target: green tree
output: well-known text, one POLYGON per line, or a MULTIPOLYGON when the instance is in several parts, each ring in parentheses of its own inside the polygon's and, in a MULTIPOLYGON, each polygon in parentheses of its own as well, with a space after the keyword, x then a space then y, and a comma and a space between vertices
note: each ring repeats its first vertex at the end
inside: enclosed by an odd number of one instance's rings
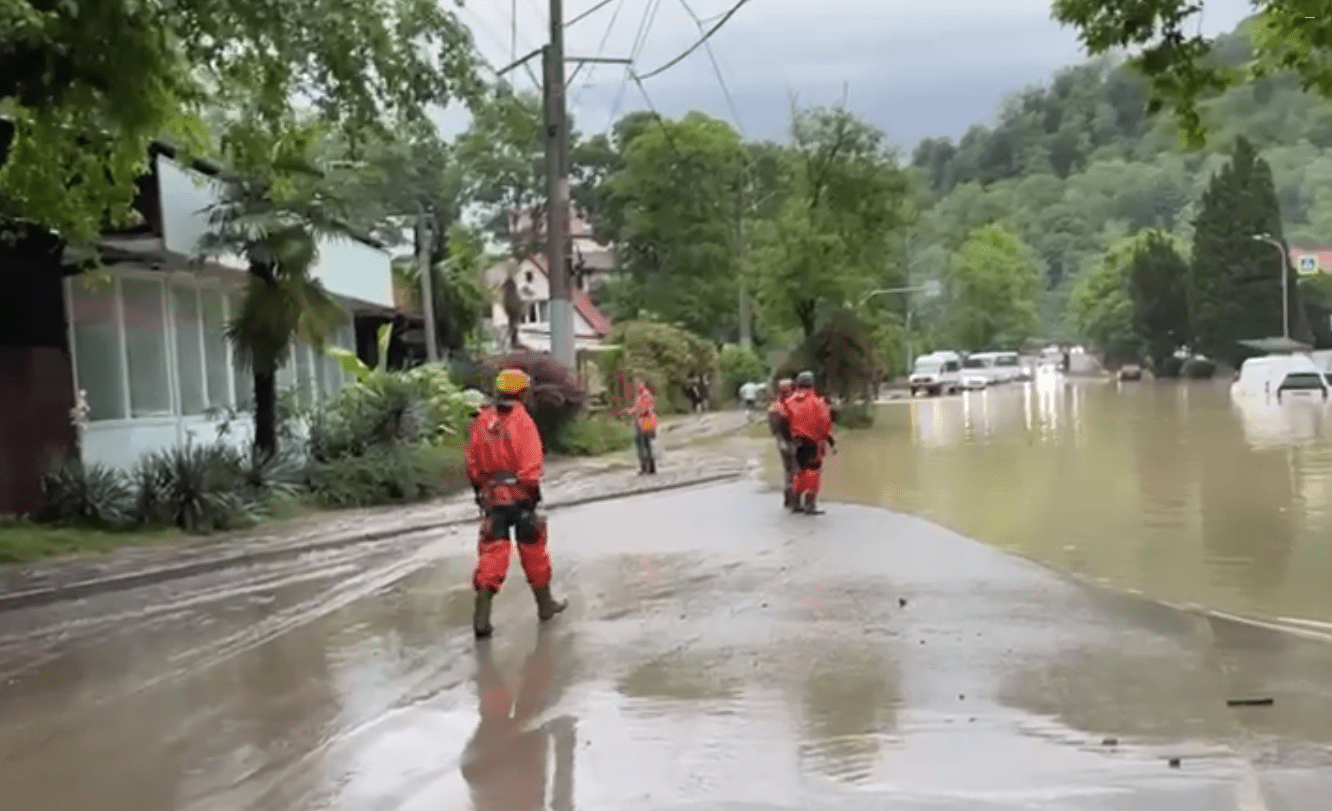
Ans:
POLYGON ((1183 254, 1184 246, 1168 234, 1158 231, 1147 231, 1137 236, 1127 272, 1128 289, 1132 302, 1135 331, 1158 373, 1166 367, 1166 362, 1178 348, 1189 342, 1189 316, 1187 296, 1188 263, 1183 254))
POLYGON ((796 110, 792 125, 793 147, 785 153, 785 184, 790 191, 772 218, 755 222, 750 240, 751 252, 747 265, 767 324, 781 328, 798 328, 807 341, 816 332, 822 306, 842 307, 878 285, 901 284, 905 277, 897 260, 908 186, 905 174, 898 166, 883 132, 848 110, 840 107, 796 110))
POLYGON ((1292 295, 1292 330, 1295 334, 1297 275, 1274 246, 1253 239, 1259 234, 1282 240, 1282 225, 1270 168, 1246 138, 1237 138, 1231 161, 1213 176, 1201 202, 1201 209, 1195 221, 1192 256, 1188 282, 1188 299, 1193 333, 1198 349, 1209 356, 1236 364, 1250 353, 1238 341, 1279 335, 1282 327, 1281 272, 1288 273, 1292 295))
POLYGON ((210 231, 200 243, 204 254, 235 252, 247 258, 249 276, 239 312, 227 326, 227 334, 244 368, 252 371, 255 409, 254 446, 268 457, 278 451, 276 373, 289 358, 292 343, 298 336, 320 349, 328 332, 347 319, 343 310, 311 274, 321 237, 332 235, 347 236, 346 203, 331 192, 325 175, 306 159, 318 130, 289 127, 293 135, 275 145, 275 151, 264 163, 287 170, 260 172, 258 166, 247 167, 254 171, 228 176, 224 198, 209 210, 210 231))
POLYGON ((736 216, 742 152, 740 138, 728 124, 697 112, 676 121, 661 119, 651 126, 639 126, 623 147, 622 165, 606 179, 603 208, 606 237, 614 241, 625 280, 608 302, 614 319, 634 318, 650 314, 701 335, 722 339, 736 328, 737 293, 736 216))
POLYGON ((1028 247, 1014 233, 999 225, 987 225, 972 232, 961 247, 947 274, 949 334, 954 344, 961 348, 974 351, 1019 345, 1025 339, 1034 334, 1038 325, 1038 300, 1041 286, 1040 273, 1028 247))
POLYGON ((1172 107, 1190 141, 1201 144, 1206 131, 1198 102, 1216 91, 1282 71, 1292 71, 1303 87, 1332 97, 1332 62, 1326 58, 1326 48, 1332 40, 1332 21, 1324 5, 1303 0, 1254 0, 1257 15, 1251 23, 1255 44, 1252 61, 1240 69, 1239 52, 1226 52, 1223 41, 1204 36, 1196 25, 1205 5, 1192 0, 1053 0, 1053 14, 1056 20, 1075 28, 1092 56, 1126 50, 1137 53, 1130 61, 1149 80, 1151 92, 1150 109, 1172 107))
POLYGON ((147 147, 153 138, 168 136, 195 150, 209 147, 199 116, 205 104, 232 111, 218 118, 223 142, 234 124, 251 127, 261 122, 275 140, 297 109, 314 111, 328 125, 351 134, 388 130, 400 122, 424 119, 427 107, 476 90, 469 34, 452 13, 431 0, 306 0, 297 6, 277 0, 187 0, 166 4, 119 0, 53 3, 30 0, 8 0, 0 5, 0 28, 6 32, 0 53, 0 229, 51 231, 72 242, 93 244, 103 226, 131 223, 136 182, 146 169, 147 147))

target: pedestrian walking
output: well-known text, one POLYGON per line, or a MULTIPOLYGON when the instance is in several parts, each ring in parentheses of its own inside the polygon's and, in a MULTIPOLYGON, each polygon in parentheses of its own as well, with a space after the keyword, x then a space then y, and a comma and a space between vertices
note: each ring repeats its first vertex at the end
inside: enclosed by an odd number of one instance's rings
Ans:
POLYGON ((505 369, 498 374, 496 383, 497 395, 494 403, 481 409, 472 425, 466 457, 466 471, 483 514, 478 541, 478 558, 472 581, 475 592, 473 627, 477 638, 489 637, 493 631, 490 617, 493 598, 502 586, 510 566, 511 538, 517 544, 520 563, 535 597, 539 621, 545 622, 566 609, 566 603, 551 597, 552 566, 548 550, 548 527, 546 518, 536 511, 542 499, 540 483, 544 473, 543 446, 538 430, 523 402, 530 387, 530 377, 520 369, 505 369))
POLYGON ((826 401, 815 392, 813 372, 805 371, 796 376, 796 390, 785 403, 782 410, 789 424, 795 447, 795 461, 798 469, 794 480, 795 510, 808 514, 817 514, 822 512, 817 506, 817 497, 820 489, 822 461, 828 449, 836 447, 832 432, 833 426, 830 407, 826 401))
POLYGON ((768 425, 776 443, 783 470, 783 499, 784 507, 790 509, 795 505, 793 485, 796 469, 793 442, 789 422, 785 413, 784 404, 794 390, 794 382, 790 379, 783 379, 777 382, 776 395, 768 409, 768 425))
POLYGON ((635 380, 636 392, 634 405, 627 411, 635 421, 635 444, 640 464, 640 474, 655 474, 657 470, 653 445, 658 427, 658 419, 655 394, 647 379, 639 378, 635 380))
POLYGON ((745 407, 746 411, 747 420, 752 420, 754 416, 756 407, 758 394, 761 386, 751 381, 742 384, 739 388, 739 397, 745 407))

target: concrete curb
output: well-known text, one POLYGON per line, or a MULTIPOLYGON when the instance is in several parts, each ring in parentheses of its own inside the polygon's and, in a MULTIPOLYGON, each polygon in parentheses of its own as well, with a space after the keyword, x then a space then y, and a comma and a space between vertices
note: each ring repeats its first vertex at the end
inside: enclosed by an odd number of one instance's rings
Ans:
MULTIPOLYGON (((12 611, 159 583, 241 566, 299 556, 313 551, 330 550, 387 539, 395 536, 475 523, 477 515, 423 521, 409 526, 398 526, 390 530, 365 530, 295 543, 245 551, 213 558, 166 565, 134 572, 73 582, 65 585, 32 589, 0 595, 0 611, 12 611)), ((546 509, 552 511, 605 501, 655 493, 743 478, 747 472, 743 469, 688 477, 681 480, 621 490, 611 489, 599 493, 547 503, 546 509)))

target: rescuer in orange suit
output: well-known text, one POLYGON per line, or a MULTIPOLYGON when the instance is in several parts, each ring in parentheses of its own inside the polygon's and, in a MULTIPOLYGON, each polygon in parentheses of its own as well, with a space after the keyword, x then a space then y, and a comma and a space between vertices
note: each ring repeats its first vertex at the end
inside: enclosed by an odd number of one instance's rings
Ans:
POLYGON ((794 481, 795 510, 809 514, 820 513, 816 501, 821 483, 821 468, 826 449, 835 445, 832 433, 833 424, 830 406, 814 389, 814 375, 805 370, 796 377, 796 390, 784 404, 783 411, 787 418, 794 444, 795 461, 798 469, 794 481))
POLYGON ((552 598, 550 586, 552 575, 546 518, 536 512, 541 500, 540 481, 543 475, 543 446, 537 427, 522 402, 530 387, 529 376, 520 369, 506 369, 497 374, 495 403, 481 409, 472 425, 465 466, 483 514, 478 543, 478 560, 473 579, 475 598, 473 625, 477 638, 489 637, 493 631, 490 619, 492 599, 505 581, 510 561, 510 534, 517 545, 521 565, 535 596, 539 620, 547 621, 565 609, 566 603, 552 598))
POLYGON ((783 469, 784 508, 792 508, 795 503, 793 484, 794 476, 796 471, 793 440, 784 407, 787 400, 794 391, 793 380, 784 378, 777 382, 776 396, 768 411, 768 422, 770 430, 776 442, 783 469))

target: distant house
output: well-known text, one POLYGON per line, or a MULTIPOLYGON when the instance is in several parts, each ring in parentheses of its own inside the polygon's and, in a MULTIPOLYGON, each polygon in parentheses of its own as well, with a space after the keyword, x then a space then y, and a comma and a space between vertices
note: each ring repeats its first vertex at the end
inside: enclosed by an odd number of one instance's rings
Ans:
MULTIPOLYGON (((483 271, 483 284, 491 292, 492 310, 490 325, 494 336, 501 345, 508 332, 508 319, 503 302, 503 286, 512 277, 524 307, 517 340, 524 346, 537 351, 550 351, 550 282, 544 250, 545 228, 540 212, 527 211, 510 213, 508 221, 509 237, 515 252, 526 254, 523 260, 511 259, 483 271)), ((602 346, 611 328, 610 320, 592 301, 590 293, 615 273, 614 248, 595 242, 586 211, 571 205, 570 232, 574 285, 571 295, 574 312, 575 349, 594 349, 602 346)))
MULTIPOLYGON (((90 286, 69 261, 52 254, 44 264, 16 261, 0 268, 0 315, 23 313, 28 324, 56 324, 55 330, 25 329, 9 318, 0 335, 0 514, 32 512, 40 505, 40 477, 50 453, 78 445, 83 461, 127 469, 143 454, 194 439, 208 443, 216 438, 216 426, 205 417, 210 408, 246 408, 252 401, 252 376, 238 364, 223 330, 238 310, 247 278, 247 263, 238 255, 197 262, 198 243, 208 229, 208 208, 221 198, 217 167, 198 161, 187 167, 176 161, 170 148, 155 147, 149 174, 140 181, 137 206, 142 223, 130 231, 104 235, 98 246, 109 282, 90 286), (79 390, 86 392, 88 427, 79 441, 74 437, 70 415, 79 390)), ((388 252, 367 239, 322 239, 313 274, 346 309, 350 319, 329 341, 373 360, 375 326, 394 317, 394 295, 388 252)), ((306 345, 298 344, 278 377, 279 390, 294 389, 300 402, 308 405, 339 390, 348 380, 336 362, 306 345)), ((229 441, 248 443, 248 425, 239 425, 229 441)))
MULTIPOLYGON (((518 328, 518 342, 529 349, 546 352, 551 351, 550 320, 550 286, 545 257, 537 253, 520 261, 512 259, 485 270, 484 284, 492 293, 491 325, 497 339, 501 341, 508 330, 508 319, 502 300, 503 285, 508 278, 513 278, 524 307, 522 320, 518 328)), ((580 289, 574 289, 571 295, 574 314, 575 349, 593 349, 602 346, 611 328, 610 320, 593 304, 587 293, 580 289)))
POLYGON ((1323 274, 1332 273, 1332 248, 1317 248, 1305 247, 1290 245, 1289 250, 1289 256, 1291 265, 1302 274, 1323 273, 1323 274))

